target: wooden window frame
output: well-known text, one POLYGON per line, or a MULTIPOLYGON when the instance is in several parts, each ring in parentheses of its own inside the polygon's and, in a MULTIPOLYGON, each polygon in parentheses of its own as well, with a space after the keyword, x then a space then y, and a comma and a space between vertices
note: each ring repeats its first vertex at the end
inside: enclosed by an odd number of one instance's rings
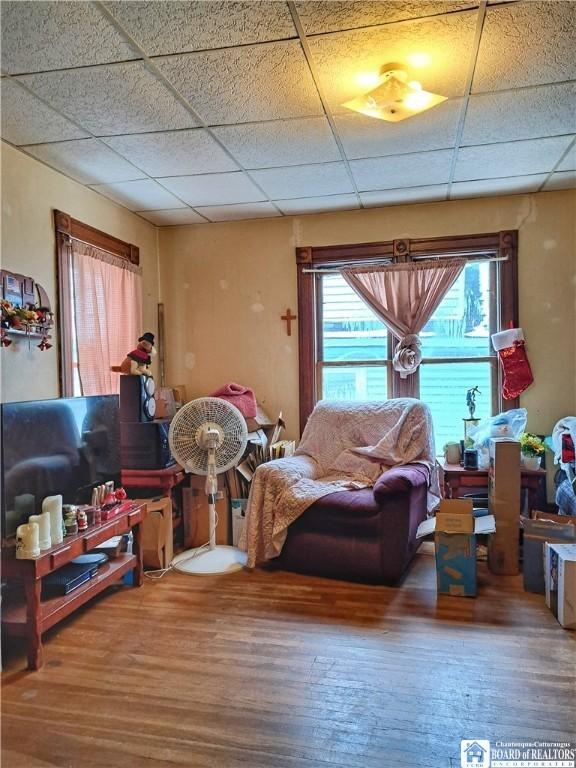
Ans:
MULTIPOLYGON (((306 422, 318 399, 320 378, 318 374, 319 304, 319 276, 303 269, 321 269, 346 264, 359 264, 380 258, 401 262, 428 257, 463 257, 471 260, 481 257, 501 258, 506 260, 498 263, 497 299, 498 329, 518 326, 518 282, 517 278, 518 230, 507 230, 498 232, 447 237, 393 240, 389 241, 343 245, 296 248, 298 303, 300 430, 304 429, 306 422)), ((501 410, 518 407, 518 398, 501 402, 501 410)), ((498 364, 496 389, 500 392, 502 371, 498 364)), ((389 365, 389 378, 396 375, 389 365)))
POLYGON ((56 273, 58 289, 57 321, 58 327, 59 369, 59 383, 61 397, 73 397, 73 359, 70 339, 72 323, 71 306, 72 299, 69 275, 72 241, 77 240, 101 249, 138 266, 140 262, 139 248, 82 222, 59 210, 53 210, 56 251, 56 273))

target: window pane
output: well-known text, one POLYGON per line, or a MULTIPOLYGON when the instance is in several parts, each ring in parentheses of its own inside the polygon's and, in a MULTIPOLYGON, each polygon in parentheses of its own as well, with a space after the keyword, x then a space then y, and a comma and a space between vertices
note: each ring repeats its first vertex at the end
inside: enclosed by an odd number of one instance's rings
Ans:
POLYGON ((493 353, 490 347, 490 289, 489 281, 491 264, 485 263, 469 263, 464 269, 420 334, 422 345, 422 353, 424 357, 461 357, 486 356, 493 353))
POLYGON ((492 395, 491 390, 491 364, 487 362, 467 362, 465 363, 430 364, 423 363, 420 367, 420 397, 431 409, 433 417, 437 455, 441 454, 444 444, 449 441, 458 441, 464 438, 464 430, 463 419, 470 417, 466 402, 466 391, 475 386, 479 387, 480 393, 476 395, 476 408, 474 417, 482 419, 492 415, 491 410, 492 395))
POLYGON ((323 389, 322 398, 332 400, 387 400, 387 371, 386 366, 344 366, 332 367, 324 366, 322 375, 323 389))
POLYGON ((352 361, 385 360, 387 356, 387 331, 384 325, 348 285, 340 274, 322 276, 322 311, 323 359, 327 361, 352 361))

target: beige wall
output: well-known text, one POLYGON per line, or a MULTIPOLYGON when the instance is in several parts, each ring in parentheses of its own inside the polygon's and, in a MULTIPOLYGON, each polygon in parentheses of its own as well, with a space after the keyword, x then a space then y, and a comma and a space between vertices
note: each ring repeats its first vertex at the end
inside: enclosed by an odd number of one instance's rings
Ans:
POLYGON ((487 199, 479 199, 275 219, 161 229, 160 240, 161 295, 166 307, 167 332, 166 359, 168 381, 187 384, 190 396, 205 395, 229 380, 251 386, 272 416, 282 408, 292 437, 298 434, 298 359, 297 336, 288 337, 280 317, 288 306, 295 312, 297 307, 295 247, 487 232, 509 229, 519 229, 519 294, 521 323, 525 331, 535 382, 522 398, 522 404, 529 409, 529 429, 547 434, 559 417, 576 412, 576 271, 575 234, 576 192, 566 191, 487 199))
MULTIPOLYGON (((139 246, 143 275, 144 329, 156 332, 158 293, 157 266, 157 231, 155 227, 129 211, 7 145, 2 142, 2 267, 32 277, 46 289, 55 309, 57 301, 55 262, 55 244, 52 209, 59 209, 84 222, 119 238, 139 246)), ((40 353, 33 341, 30 351, 26 341, 20 340, 2 350, 2 400, 6 402, 22 400, 59 397, 57 346, 40 353)))

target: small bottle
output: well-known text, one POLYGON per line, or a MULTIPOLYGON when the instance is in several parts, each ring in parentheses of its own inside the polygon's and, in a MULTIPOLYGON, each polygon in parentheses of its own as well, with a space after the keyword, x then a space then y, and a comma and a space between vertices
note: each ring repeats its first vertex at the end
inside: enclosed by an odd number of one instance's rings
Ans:
POLYGON ((64 523, 66 531, 66 536, 74 535, 78 533, 78 525, 76 509, 73 505, 65 505, 63 508, 64 519, 64 523))
POLYGON ((79 509, 77 512, 77 527, 78 531, 85 531, 88 527, 88 520, 85 509, 79 509))

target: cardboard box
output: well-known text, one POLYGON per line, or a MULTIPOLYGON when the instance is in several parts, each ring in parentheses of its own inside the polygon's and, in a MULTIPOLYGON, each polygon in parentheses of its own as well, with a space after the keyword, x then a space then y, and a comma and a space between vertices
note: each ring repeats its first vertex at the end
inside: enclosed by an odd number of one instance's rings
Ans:
MULTIPOLYGON (((184 548, 193 548, 201 546, 210 541, 208 500, 205 491, 206 477, 197 475, 189 475, 189 487, 182 488, 184 539, 184 548)), ((218 497, 216 503, 217 522, 216 533, 216 544, 229 544, 230 534, 228 496, 222 475, 218 475, 218 497)))
POLYGON ((546 604, 563 627, 567 629, 576 629, 576 544, 563 544, 545 543, 545 562, 546 604))
POLYGON ((141 531, 143 546, 143 555, 144 567, 154 569, 167 568, 173 557, 172 503, 170 497, 164 497, 157 500, 146 499, 138 500, 147 505, 148 513, 144 518, 141 527, 141 531))
POLYGON ((453 500, 442 500, 436 517, 425 520, 419 527, 417 533, 419 539, 434 532, 437 581, 437 593, 458 596, 475 597, 477 593, 476 535, 493 533, 495 529, 495 518, 490 515, 474 518, 473 513, 473 505, 471 500, 457 499, 453 500))
POLYGON ((239 539, 244 526, 246 509, 248 499, 232 499, 231 502, 232 530, 232 542, 233 546, 238 546, 239 539))
POLYGON ((523 582, 525 590, 542 594, 545 594, 544 547, 545 543, 564 543, 576 542, 576 526, 572 524, 564 524, 544 519, 524 519, 522 524, 524 529, 523 544, 523 582))
POLYGON ((519 573, 519 532, 521 487, 520 442, 499 438, 491 438, 489 448, 489 460, 488 481, 489 493, 488 504, 490 513, 494 516, 496 523, 496 533, 489 538, 488 550, 488 567, 494 574, 511 575, 519 573))

